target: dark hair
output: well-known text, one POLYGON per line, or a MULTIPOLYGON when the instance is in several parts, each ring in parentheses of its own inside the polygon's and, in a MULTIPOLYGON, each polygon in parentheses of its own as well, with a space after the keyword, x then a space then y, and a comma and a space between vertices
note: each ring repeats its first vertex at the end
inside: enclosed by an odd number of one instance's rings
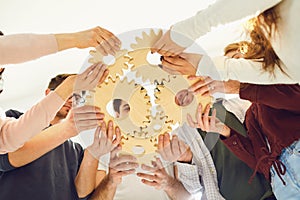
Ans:
POLYGON ((114 111, 120 113, 120 108, 122 100, 123 99, 113 99, 113 107, 114 111))
POLYGON ((4 35, 2 31, 0 31, 0 36, 3 36, 4 35))
POLYGON ((56 89, 67 77, 74 75, 77 75, 75 74, 60 74, 56 76, 57 77, 52 78, 48 85, 48 88, 52 90, 56 89))

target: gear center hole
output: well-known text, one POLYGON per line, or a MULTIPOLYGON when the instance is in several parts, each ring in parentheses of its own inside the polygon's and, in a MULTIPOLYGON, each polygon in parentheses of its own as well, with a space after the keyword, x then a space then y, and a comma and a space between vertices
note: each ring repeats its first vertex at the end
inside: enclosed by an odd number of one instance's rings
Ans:
POLYGON ((104 56, 103 59, 104 64, 109 65, 113 65, 115 62, 115 57, 111 55, 106 55, 108 56, 104 56))
POLYGON ((153 53, 153 55, 150 50, 147 55, 147 61, 152 65, 157 65, 161 64, 161 59, 160 61, 161 55, 157 53, 153 53))

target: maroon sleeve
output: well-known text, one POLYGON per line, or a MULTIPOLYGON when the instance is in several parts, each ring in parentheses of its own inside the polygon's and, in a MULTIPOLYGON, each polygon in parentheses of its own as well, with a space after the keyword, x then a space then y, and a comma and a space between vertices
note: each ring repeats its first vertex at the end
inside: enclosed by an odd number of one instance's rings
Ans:
POLYGON ((226 137, 221 137, 222 142, 224 143, 227 148, 231 151, 241 160, 247 164, 250 168, 254 169, 256 165, 256 159, 254 155, 253 147, 251 141, 248 137, 244 137, 244 136, 231 129, 230 136, 231 137, 225 138, 226 137))
POLYGON ((263 104, 277 109, 283 109, 298 112, 300 112, 300 108, 299 104, 300 100, 300 88, 299 84, 289 85, 280 84, 272 85, 260 85, 241 83, 240 92, 240 98, 245 99, 255 103, 263 104))

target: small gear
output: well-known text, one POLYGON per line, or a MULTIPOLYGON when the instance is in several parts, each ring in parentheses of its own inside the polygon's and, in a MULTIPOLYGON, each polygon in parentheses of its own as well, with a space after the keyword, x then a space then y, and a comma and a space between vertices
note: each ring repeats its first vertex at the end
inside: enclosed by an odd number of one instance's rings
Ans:
MULTIPOLYGON (((106 83, 110 78, 112 81, 116 81, 117 77, 121 77, 123 74, 123 70, 124 70, 128 69, 130 64, 129 65, 130 58, 127 53, 127 50, 125 49, 121 50, 119 50, 114 57, 114 63, 110 65, 108 65, 109 73, 109 74, 106 79, 106 83)), ((91 57, 88 61, 91 63, 94 63, 103 62, 103 60, 104 56, 97 50, 91 50, 90 53, 91 57)))
POLYGON ((168 79, 170 75, 166 72, 164 71, 157 65, 150 64, 147 59, 148 54, 151 50, 151 48, 154 44, 157 41, 161 38, 162 34, 162 30, 158 30, 158 33, 156 34, 153 29, 150 29, 150 33, 148 35, 146 32, 142 32, 142 38, 136 37, 136 42, 135 44, 131 44, 131 48, 134 50, 128 52, 128 54, 131 58, 132 59, 128 62, 133 65, 133 70, 137 71, 136 75, 137 77, 141 77, 144 82, 148 79, 152 84, 156 81, 160 81, 168 79))

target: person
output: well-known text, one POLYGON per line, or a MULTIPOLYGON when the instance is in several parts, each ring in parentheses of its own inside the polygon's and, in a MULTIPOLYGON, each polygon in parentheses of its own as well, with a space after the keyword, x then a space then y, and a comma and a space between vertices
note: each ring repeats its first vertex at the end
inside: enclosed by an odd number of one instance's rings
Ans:
POLYGON ((239 93, 242 98, 250 100, 252 103, 251 107, 247 110, 245 125, 247 129, 247 136, 243 136, 226 126, 217 122, 215 118, 215 110, 209 120, 208 115, 209 109, 206 109, 203 117, 199 117, 197 121, 194 125, 205 131, 210 131, 220 133, 222 140, 226 146, 238 156, 242 160, 254 169, 254 173, 258 171, 264 174, 267 180, 271 181, 274 194, 279 199, 295 199, 299 198, 299 188, 297 185, 300 181, 296 171, 299 171, 299 160, 297 156, 299 149, 299 114, 299 108, 296 103, 299 99, 299 95, 300 89, 298 84, 292 85, 263 85, 241 84, 239 93), (279 97, 280 101, 276 101, 279 97))
POLYGON ((193 93, 189 91, 187 90, 189 89, 185 89, 180 91, 175 95, 175 103, 179 106, 183 106, 183 107, 188 105, 193 101, 194 97, 193 93))
POLYGON ((128 155, 120 153, 122 149, 122 145, 120 145, 111 152, 109 156, 102 157, 100 160, 98 169, 99 177, 98 181, 100 182, 90 199, 95 200, 106 199, 104 200, 133 199, 185 199, 190 199, 191 196, 180 182, 175 177, 173 164, 167 165, 163 164, 159 158, 155 158, 151 163, 151 166, 144 164, 142 164, 140 169, 136 158, 132 155, 128 155), (105 166, 106 163, 109 166, 105 166))
MULTIPOLYGON (((37 35, 39 34, 21 34, 5 36, 0 37, 0 49, 1 53, 0 58, 0 64, 4 64, 24 62, 30 60, 43 56, 70 48, 76 47, 79 48, 86 48, 92 46, 96 47, 101 53, 113 53, 120 48, 120 40, 107 30, 100 27, 97 27, 92 29, 75 33, 59 34, 37 35)), ((54 91, 43 99, 29 110, 18 120, 14 120, 7 118, 0 118, 0 154, 14 151, 19 148, 28 140, 47 126, 65 100, 71 95, 73 86, 75 82, 75 77, 69 79, 54 91)), ((75 88, 75 90, 92 89, 88 86, 89 84, 94 85, 93 83, 99 80, 105 68, 101 63, 93 65, 83 73, 77 77, 75 88)), ((2 85, 3 89, 3 79, 1 75, 2 85)), ((109 73, 105 70, 105 74, 109 73)))
POLYGON ((299 2, 291 0, 282 0, 258 1, 246 3, 238 0, 219 0, 205 9, 200 11, 194 16, 175 24, 152 47, 152 52, 157 52, 163 55, 164 62, 163 66, 170 69, 178 69, 185 67, 179 62, 183 59, 192 59, 193 66, 192 71, 197 71, 195 75, 209 76, 215 79, 228 80, 228 79, 257 84, 268 84, 285 83, 290 84, 299 83, 300 77, 299 69, 297 63, 297 52, 300 52, 299 46, 292 45, 300 39, 296 33, 299 27, 298 14, 299 2), (207 56, 203 56, 195 62, 195 56, 191 58, 183 53, 184 49, 192 44, 194 40, 204 35, 210 31, 212 27, 231 22, 256 13, 260 13, 252 22, 252 30, 250 30, 250 35, 254 43, 261 42, 263 48, 261 52, 270 52, 265 57, 262 63, 251 60, 240 59, 236 60, 228 60, 224 56, 213 58, 213 64, 205 62, 207 56), (216 76, 211 68, 215 66, 220 77, 216 76), (282 48, 282 46, 287 46, 292 48, 282 48))
POLYGON ((122 119, 123 118, 127 117, 130 111, 130 105, 125 101, 121 99, 113 99, 113 108, 115 112, 115 117, 118 118, 122 119))
MULTIPOLYGON (((201 191, 205 197, 232 199, 238 199, 242 196, 246 199, 276 199, 272 193, 271 186, 261 173, 256 173, 251 184, 248 183, 249 177, 253 174, 253 170, 241 160, 234 155, 221 141, 215 134, 205 132, 198 128, 198 132, 184 125, 179 132, 182 140, 191 145, 193 156, 199 157, 198 154, 206 152, 208 161, 204 162, 200 159, 199 163, 195 163, 194 158, 183 164, 178 165, 178 171, 190 171, 190 174, 181 180, 189 192, 198 191, 194 188, 202 188, 201 191), (192 180, 192 183, 186 183, 188 179, 197 176, 201 175, 201 185, 199 179, 192 180), (209 173, 204 173, 205 162, 208 166, 207 168, 209 173), (213 177, 214 173, 210 173, 209 171, 215 171, 216 175, 215 182, 213 177), (211 191, 212 185, 216 188, 211 191), (198 141, 196 144, 191 141, 198 141), (235 192, 231 188, 236 188, 235 192), (190 185, 196 185, 191 188, 190 185), (199 142, 203 140, 205 142, 199 142), (209 192, 207 190, 209 186, 209 192), (206 182, 203 181, 205 178, 206 182)), ((217 109, 218 118, 225 124, 240 134, 246 135, 246 131, 243 125, 244 120, 245 110, 250 106, 249 102, 243 101, 239 99, 219 100, 214 103, 213 108, 217 109)), ((190 76, 189 79, 200 79, 187 89, 196 95, 210 95, 216 92, 227 93, 236 93, 238 90, 236 86, 237 81, 230 80, 228 81, 218 81, 214 80, 209 77, 200 77, 190 76)), ((251 53, 252 45, 247 48, 244 46, 251 43, 242 40, 241 42, 230 44, 225 47, 225 56, 237 59, 243 57, 249 59, 252 57, 259 58, 259 56, 251 53), (248 51, 242 51, 245 47, 248 51)), ((189 126, 197 128, 190 116, 188 116, 189 126)), ((166 139, 165 145, 172 147, 172 140, 166 139)), ((199 113, 202 108, 198 108, 199 113)), ((201 117, 201 113, 197 117, 201 117)))
POLYGON ((26 112, 20 118, 16 120, 9 118, 0 119, 0 154, 4 154, 8 152, 12 152, 18 149, 24 145, 24 143, 47 127, 56 114, 60 108, 63 104, 64 100, 66 100, 70 97, 73 92, 80 92, 78 91, 93 89, 97 85, 99 81, 102 82, 108 74, 108 72, 105 65, 99 63, 93 65, 88 68, 82 73, 78 75, 74 76, 70 76, 64 80, 62 84, 57 87, 54 91, 50 91, 48 95, 26 112))
MULTIPOLYGON (((26 142, 24 146, 17 150, 0 156, 0 182, 2 190, 0 194, 0 199, 73 199, 82 199, 92 192, 95 186, 92 184, 86 184, 87 170, 98 164, 98 158, 102 155, 112 150, 120 141, 120 132, 118 128, 113 130, 113 123, 109 121, 107 129, 104 121, 104 116, 97 107, 91 106, 72 107, 72 103, 74 96, 71 95, 57 114, 51 121, 49 127, 26 142), (75 136, 82 131, 96 128, 93 144, 83 150, 80 144, 72 142, 69 138, 75 136), (117 137, 113 141, 113 134, 117 137), (17 190, 19 192, 12 192, 17 190)), ((49 95, 52 89, 59 87, 59 85, 73 75, 63 74, 54 78, 50 81, 49 86, 45 93, 49 95)))

